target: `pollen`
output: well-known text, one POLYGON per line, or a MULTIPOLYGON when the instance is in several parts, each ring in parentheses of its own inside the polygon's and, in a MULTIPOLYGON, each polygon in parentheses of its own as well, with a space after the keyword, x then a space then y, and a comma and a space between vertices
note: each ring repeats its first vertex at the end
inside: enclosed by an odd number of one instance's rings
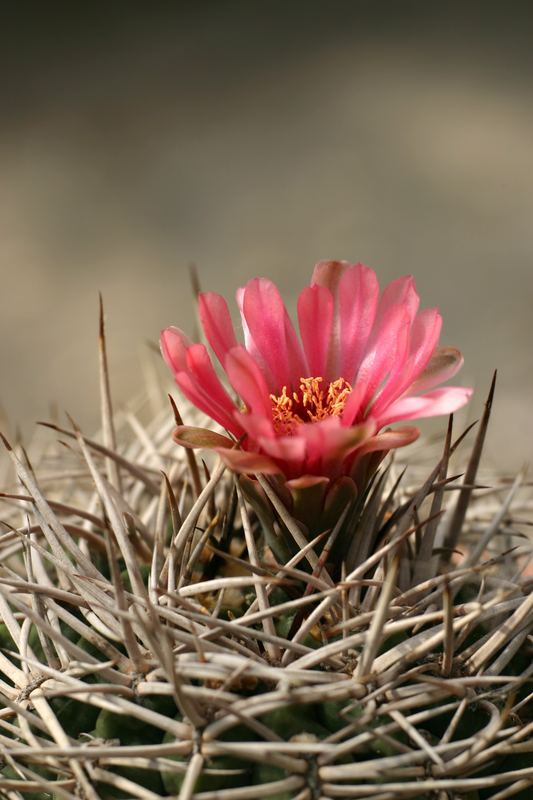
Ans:
POLYGON ((301 377, 299 385, 299 390, 290 392, 284 385, 280 395, 271 394, 273 422, 276 432, 287 435, 294 433, 297 426, 309 422, 317 422, 332 416, 341 416, 348 397, 352 390, 351 385, 343 378, 339 378, 326 386, 322 377, 301 377))

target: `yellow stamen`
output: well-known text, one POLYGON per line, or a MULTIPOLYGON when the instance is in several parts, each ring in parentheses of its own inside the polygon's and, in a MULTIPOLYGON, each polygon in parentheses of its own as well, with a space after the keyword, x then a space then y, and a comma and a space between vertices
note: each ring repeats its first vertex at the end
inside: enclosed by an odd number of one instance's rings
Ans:
POLYGON ((352 387, 344 378, 339 378, 328 385, 327 389, 322 388, 323 377, 301 377, 298 391, 293 391, 290 395, 287 390, 287 386, 283 386, 281 394, 277 395, 271 394, 273 421, 277 433, 292 434, 297 426, 306 422, 316 422, 331 416, 341 416, 352 387))

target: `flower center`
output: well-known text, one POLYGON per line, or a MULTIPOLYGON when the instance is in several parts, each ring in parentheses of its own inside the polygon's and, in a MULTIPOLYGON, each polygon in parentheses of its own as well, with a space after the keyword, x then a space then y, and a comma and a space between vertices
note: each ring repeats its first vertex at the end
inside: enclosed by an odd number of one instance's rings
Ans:
POLYGON ((348 397, 353 387, 343 378, 339 378, 325 386, 323 377, 300 377, 299 391, 295 391, 289 394, 285 385, 280 395, 271 394, 273 422, 276 432, 287 435, 292 434, 297 426, 306 422, 317 422, 331 416, 341 416, 348 397))

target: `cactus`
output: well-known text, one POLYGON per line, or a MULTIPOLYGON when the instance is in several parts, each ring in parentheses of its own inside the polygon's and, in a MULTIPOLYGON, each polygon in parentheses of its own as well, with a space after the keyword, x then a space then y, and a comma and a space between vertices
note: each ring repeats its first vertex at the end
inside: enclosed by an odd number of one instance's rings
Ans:
MULTIPOLYGON (((67 445, 37 458, 3 440, 16 482, 3 492, 0 548, 0 784, 6 797, 51 800, 178 797, 182 800, 326 800, 330 798, 476 800, 532 797, 533 789, 532 641, 533 611, 532 579, 526 575, 532 548, 523 534, 533 499, 523 474, 512 483, 493 475, 489 486, 478 484, 478 467, 489 418, 494 386, 477 429, 455 437, 450 423, 442 451, 428 467, 432 444, 419 444, 405 474, 399 460, 381 464, 363 498, 347 493, 326 530, 312 530, 294 519, 286 495, 271 477, 245 478, 231 474, 218 462, 202 467, 191 453, 171 443, 173 420, 167 410, 145 412, 112 414, 102 326, 102 437, 89 439, 75 426, 48 425, 67 445), (463 478, 454 474, 449 464, 467 463, 463 478)), ((182 409, 193 425, 201 422, 193 408, 182 409)))

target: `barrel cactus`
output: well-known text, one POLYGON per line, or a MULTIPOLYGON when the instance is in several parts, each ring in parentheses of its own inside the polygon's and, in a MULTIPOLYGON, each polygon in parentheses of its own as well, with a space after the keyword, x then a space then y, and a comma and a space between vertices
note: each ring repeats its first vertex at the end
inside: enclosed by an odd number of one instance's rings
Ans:
MULTIPOLYGON (((232 418, 250 439, 244 447, 240 428, 212 433, 186 373, 206 366, 178 334, 180 353, 165 339, 166 355, 190 398, 156 411, 154 397, 129 410, 112 413, 102 320, 100 334, 102 430, 91 439, 71 419, 66 426, 47 422, 49 440, 29 450, 4 438, 6 475, 1 500, 0 577, 0 787, 7 798, 120 798, 200 800, 297 800, 418 798, 424 800, 531 798, 533 791, 533 603, 528 526, 533 497, 523 472, 512 481, 479 468, 494 392, 494 382, 479 423, 456 433, 451 416, 441 444, 420 440, 411 450, 382 458, 398 441, 383 439, 392 414, 428 406, 396 379, 399 396, 381 404, 381 415, 359 412, 337 437, 338 422, 328 423, 328 474, 308 462, 306 474, 298 474, 297 457, 278 440, 266 445, 249 419, 232 418), (203 461, 195 446, 216 450, 203 461), (381 448, 364 447, 377 438, 381 448)), ((432 369, 444 380, 459 361, 454 351, 438 349, 436 332, 420 374, 436 356, 432 369)), ((453 391, 444 410, 442 394, 429 397, 443 411, 454 411, 467 397, 466 389, 453 391)), ((314 350, 328 384, 327 354, 314 350)), ((275 410, 283 393, 267 389, 275 410)), ((323 292, 305 302, 326 307, 323 292)))

